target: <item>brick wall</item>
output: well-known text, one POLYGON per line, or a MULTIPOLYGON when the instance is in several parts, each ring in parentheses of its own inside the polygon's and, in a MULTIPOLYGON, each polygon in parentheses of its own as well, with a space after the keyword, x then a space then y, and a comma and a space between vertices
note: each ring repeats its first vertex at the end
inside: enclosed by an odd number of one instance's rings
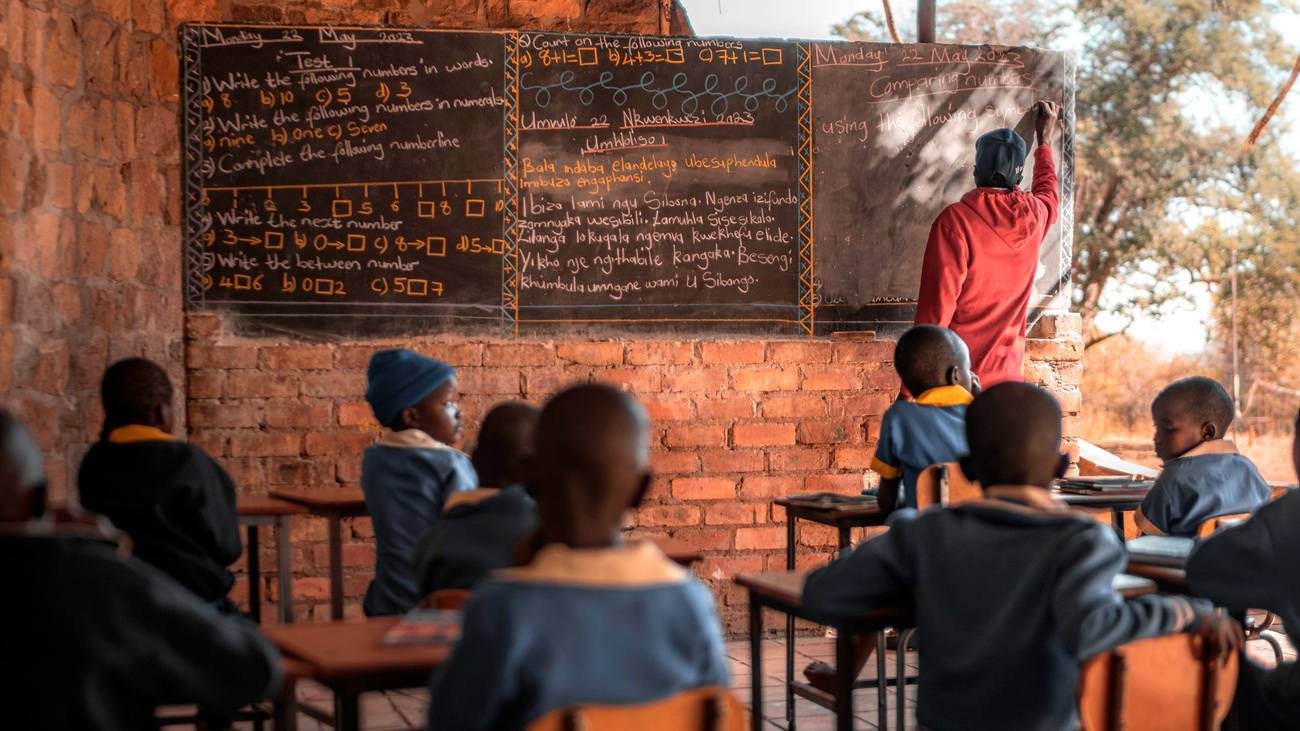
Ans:
MULTIPOLYGON (((785 515, 770 499, 802 490, 856 493, 875 478, 868 471, 882 415, 900 386, 892 367, 893 342, 841 343, 804 340, 700 340, 522 341, 426 339, 330 345, 238 338, 224 331, 222 318, 212 315, 189 315, 187 348, 190 438, 218 457, 246 493, 260 493, 279 486, 358 485, 361 451, 381 434, 364 399, 366 364, 374 350, 401 345, 450 362, 458 369, 468 445, 482 416, 495 402, 522 398, 539 404, 565 385, 592 380, 613 384, 636 395, 652 417, 653 488, 629 529, 632 536, 671 537, 705 553, 697 572, 716 588, 727 629, 738 632, 745 619, 743 595, 726 581, 736 572, 784 568, 785 515)), ((1055 339, 1030 341, 1032 377, 1059 394, 1065 408, 1067 435, 1077 437, 1082 347, 1077 316, 1050 317, 1034 333, 1055 339)), ((295 517, 295 599, 298 616, 326 616, 327 566, 324 520, 295 517)), ((357 519, 345 528, 346 605, 355 614, 374 567, 373 533, 367 519, 357 519)), ((823 563, 836 537, 827 528, 802 524, 801 565, 823 563)), ((263 591, 274 591, 274 581, 267 575, 263 591)), ((274 566, 269 551, 262 566, 274 566)))

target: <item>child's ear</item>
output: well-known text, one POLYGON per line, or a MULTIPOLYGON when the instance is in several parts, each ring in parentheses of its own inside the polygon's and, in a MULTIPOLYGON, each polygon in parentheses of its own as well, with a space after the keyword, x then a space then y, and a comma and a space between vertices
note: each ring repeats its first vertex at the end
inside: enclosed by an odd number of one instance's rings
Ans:
POLYGON ((960 385, 960 379, 961 369, 957 366, 951 366, 946 373, 946 379, 947 385, 960 385))
POLYGON ((419 423, 418 416, 415 407, 405 407, 399 413, 396 422, 402 429, 417 428, 419 423))
POLYGON ((1218 427, 1212 422, 1208 421, 1202 424, 1200 432, 1203 441, 1210 441, 1222 436, 1219 432, 1218 427))
POLYGON ((1059 478, 1063 477, 1067 472, 1071 462, 1070 454, 1064 452, 1059 455, 1058 463, 1054 473, 1054 477, 1059 478))

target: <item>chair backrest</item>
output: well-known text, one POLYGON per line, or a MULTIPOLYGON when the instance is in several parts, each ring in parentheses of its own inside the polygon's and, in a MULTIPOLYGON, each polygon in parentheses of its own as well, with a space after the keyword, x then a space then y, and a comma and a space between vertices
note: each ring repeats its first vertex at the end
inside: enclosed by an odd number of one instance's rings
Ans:
POLYGON ((463 608, 472 593, 468 590, 462 589, 442 589, 433 591, 419 602, 419 608, 428 609, 458 610, 463 608))
POLYGON ((1290 488, 1284 485, 1272 485, 1270 488, 1272 494, 1270 500, 1276 500, 1288 494, 1293 488, 1290 488))
POLYGON ((1198 526, 1197 533, 1198 537, 1207 537, 1211 535, 1221 527, 1231 523, 1243 521, 1249 519, 1250 513, 1240 513, 1213 517, 1204 521, 1198 526))
POLYGON ((968 479, 957 462, 933 464, 919 474, 916 483, 917 509, 922 509, 935 504, 945 505, 954 505, 981 499, 983 494, 979 483, 968 479))
POLYGON ((1080 675, 1079 691, 1080 713, 1084 731, 1208 731, 1219 728, 1231 705, 1238 672, 1238 657, 1235 653, 1222 668, 1214 659, 1201 660, 1203 638, 1192 634, 1180 633, 1136 641, 1098 655, 1085 662, 1080 675))
POLYGON ((636 705, 583 705, 557 710, 545 715, 527 727, 527 731, 625 731, 629 729, 671 729, 675 731, 743 731, 749 727, 748 711, 727 689, 717 686, 709 686, 685 691, 660 701, 636 705))

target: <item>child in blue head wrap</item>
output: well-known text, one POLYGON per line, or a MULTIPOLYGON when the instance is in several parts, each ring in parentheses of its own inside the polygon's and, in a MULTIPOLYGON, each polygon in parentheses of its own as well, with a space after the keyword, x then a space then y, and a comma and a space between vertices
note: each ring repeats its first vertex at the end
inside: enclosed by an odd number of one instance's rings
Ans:
POLYGON ((458 385, 454 367, 404 348, 378 351, 369 362, 366 398, 379 422, 392 430, 377 443, 366 449, 363 457, 361 482, 377 542, 376 573, 362 604, 367 616, 402 614, 414 607, 419 599, 410 560, 410 552, 418 537, 438 518, 449 493, 476 489, 479 480, 468 457, 451 446, 461 431, 460 413, 455 401, 458 385))

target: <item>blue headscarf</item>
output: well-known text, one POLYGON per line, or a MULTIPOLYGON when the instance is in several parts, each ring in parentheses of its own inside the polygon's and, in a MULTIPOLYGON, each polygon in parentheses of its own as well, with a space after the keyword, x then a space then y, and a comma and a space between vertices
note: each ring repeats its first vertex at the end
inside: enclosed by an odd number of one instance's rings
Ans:
POLYGON ((415 406, 455 374, 455 369, 447 363, 421 355, 408 349, 387 349, 374 353, 368 367, 368 389, 365 396, 381 426, 391 426, 403 409, 415 406))

